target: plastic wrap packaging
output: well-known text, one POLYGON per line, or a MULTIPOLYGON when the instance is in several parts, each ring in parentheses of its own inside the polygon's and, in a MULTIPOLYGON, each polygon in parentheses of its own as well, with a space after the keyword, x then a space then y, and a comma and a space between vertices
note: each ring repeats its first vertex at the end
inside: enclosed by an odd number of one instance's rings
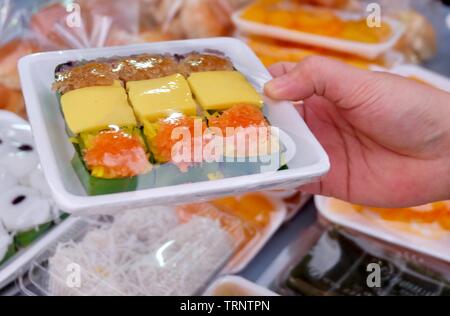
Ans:
POLYGON ((230 35, 232 33, 233 27, 230 17, 233 11, 241 7, 249 2, 249 0, 141 0, 143 12, 141 18, 144 29, 157 27, 164 35, 176 38, 197 38, 230 35))
POLYGON ((92 0, 88 1, 83 0, 65 3, 56 2, 43 7, 31 16, 30 23, 30 29, 43 50, 53 50, 74 48, 101 47, 128 43, 139 33, 139 11, 140 5, 138 0, 122 1, 98 0, 92 0))
POLYGON ((227 217, 227 226, 222 225, 220 219, 203 216, 202 211, 188 219, 180 216, 174 208, 162 207, 148 207, 118 214, 114 218, 90 219, 83 219, 49 248, 41 257, 37 259, 29 273, 29 282, 39 290, 33 293, 26 287, 22 288, 26 294, 35 295, 129 295, 190 295, 201 294, 209 283, 223 268, 242 240, 242 228, 233 216, 227 217), (80 272, 78 281, 72 278, 74 270, 80 272))
POLYGON ((363 235, 329 225, 321 226, 317 224, 301 234, 298 240, 281 253, 258 283, 267 285, 276 292, 282 295, 319 296, 345 296, 350 295, 373 296, 450 296, 450 282, 449 267, 446 263, 389 245, 363 235))
POLYGON ((240 224, 241 230, 239 234, 241 242, 237 247, 237 252, 231 259, 223 271, 233 274, 238 273, 246 267, 282 224, 286 217, 287 213, 286 205, 282 199, 273 197, 267 194, 257 193, 248 193, 231 197, 226 197, 210 201, 206 203, 197 203, 185 205, 178 207, 177 211, 180 217, 186 220, 198 214, 214 219, 219 219, 222 226, 226 227, 230 226, 230 219, 233 219, 232 224, 237 220, 240 224))

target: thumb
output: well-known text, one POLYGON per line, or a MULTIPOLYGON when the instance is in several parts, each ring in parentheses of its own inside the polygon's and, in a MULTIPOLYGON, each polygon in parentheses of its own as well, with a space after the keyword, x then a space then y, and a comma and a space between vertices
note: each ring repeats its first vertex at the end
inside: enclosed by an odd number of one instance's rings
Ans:
POLYGON ((265 91, 266 95, 274 99, 293 101, 298 101, 306 99, 314 95, 322 96, 337 104, 341 103, 345 104, 345 102, 339 102, 350 97, 354 93, 356 88, 368 80, 372 72, 361 70, 334 60, 323 57, 313 56, 305 59, 285 74, 268 82, 265 87, 265 91))

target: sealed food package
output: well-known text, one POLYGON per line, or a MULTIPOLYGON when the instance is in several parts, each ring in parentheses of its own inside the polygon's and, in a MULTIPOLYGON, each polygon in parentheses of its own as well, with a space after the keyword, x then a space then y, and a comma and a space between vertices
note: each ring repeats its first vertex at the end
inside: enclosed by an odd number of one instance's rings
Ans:
POLYGON ((377 27, 369 26, 363 10, 351 11, 309 6, 294 1, 278 0, 258 0, 233 15, 233 20, 239 30, 246 33, 264 36, 333 50, 345 53, 350 53, 368 59, 374 59, 390 49, 397 43, 404 31, 404 25, 395 19, 383 16, 380 23, 377 27))
POLYGON ((51 183, 54 196, 63 208, 69 211, 113 211, 149 203, 175 203, 203 200, 232 194, 244 189, 249 192, 276 186, 295 186, 300 182, 310 182, 329 169, 328 158, 291 104, 281 102, 277 106, 262 93, 264 83, 270 79, 270 75, 246 45, 235 39, 218 38, 210 39, 147 44, 91 50, 68 51, 63 55, 51 52, 22 59, 23 80, 27 81, 36 76, 46 77, 23 86, 29 91, 27 102, 32 114, 29 119, 40 126, 35 132, 43 155, 58 155, 43 166, 51 183), (37 70, 30 61, 45 55, 49 56, 45 72, 37 70), (31 97, 39 89, 47 96, 45 100, 31 97), (41 134, 46 128, 53 130, 49 133, 41 134))
POLYGON ((144 13, 140 15, 144 25, 156 25, 164 33, 179 39, 184 38, 198 38, 229 35, 232 30, 232 25, 230 17, 233 10, 241 6, 243 2, 249 2, 245 0, 186 0, 182 1, 172 0, 157 1, 149 0, 142 0, 142 9, 144 13), (194 24, 201 27, 193 27, 194 24))
POLYGON ((327 49, 290 42, 268 37, 241 34, 240 37, 247 42, 264 64, 264 65, 269 66, 278 62, 288 61, 291 62, 297 62, 304 59, 309 56, 313 56, 318 55, 336 59, 338 60, 360 68, 367 69, 372 65, 378 65, 386 67, 391 67, 403 62, 403 56, 399 53, 389 51, 381 55, 377 58, 373 60, 356 56, 346 52, 340 52, 327 49))
POLYGON ((212 279, 221 271, 240 243, 240 223, 231 217, 227 221, 227 226, 221 225, 220 219, 196 215, 189 218, 183 217, 172 207, 147 207, 120 213, 114 217, 94 219, 80 219, 75 229, 55 242, 42 257, 36 260, 29 274, 30 281, 40 292, 31 293, 29 289, 23 288, 26 293, 57 296, 62 295, 176 295, 200 295, 212 279), (77 287, 67 283, 69 265, 76 265, 81 268, 80 283, 77 287))
POLYGON ((381 296, 450 296, 450 279, 448 264, 425 257, 353 232, 330 226, 324 227, 313 227, 302 235, 302 245, 297 244, 287 251, 283 252, 275 262, 272 268, 277 264, 284 271, 278 272, 277 276, 270 281, 271 288, 283 295, 309 295, 344 296, 348 295, 381 296))
POLYGON ((445 261, 450 262, 450 258, 448 250, 448 246, 450 242, 450 201, 442 201, 410 208, 380 208, 368 207, 360 205, 353 205, 340 200, 322 197, 316 197, 315 199, 318 210, 323 217, 328 220, 380 239, 388 241, 395 244, 445 261))
MULTIPOLYGON (((16 91, 20 89, 20 85, 17 67, 17 63, 20 58, 24 56, 38 51, 38 46, 29 32, 26 26, 26 20, 29 14, 28 11, 18 6, 12 0, 5 0, 0 3, 0 46, 0 90, 5 89, 2 87, 16 91)), ((7 106, 8 104, 3 105, 7 106)))

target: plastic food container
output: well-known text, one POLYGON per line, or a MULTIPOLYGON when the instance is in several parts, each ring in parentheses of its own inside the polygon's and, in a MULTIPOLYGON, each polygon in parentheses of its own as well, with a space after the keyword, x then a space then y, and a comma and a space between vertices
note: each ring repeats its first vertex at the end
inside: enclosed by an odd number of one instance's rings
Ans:
POLYGON ((243 239, 243 228, 234 216, 226 217, 227 227, 222 226, 220 220, 199 214, 190 218, 182 217, 173 207, 150 207, 122 212, 115 216, 105 216, 98 218, 86 218, 74 220, 61 236, 55 240, 34 260, 28 275, 28 284, 22 283, 23 293, 30 295, 70 296, 99 295, 124 296, 131 295, 197 295, 203 293, 208 284, 220 273, 243 239))
MULTIPOLYGON (((390 37, 383 42, 374 44, 341 39, 334 37, 319 35, 262 23, 255 22, 245 19, 242 15, 248 8, 244 8, 233 15, 232 20, 240 31, 252 34, 270 37, 284 40, 328 49, 346 53, 350 53, 368 59, 374 59, 394 47, 402 35, 405 29, 404 25, 400 22, 391 18, 383 17, 383 22, 389 25, 392 33, 390 37)), ((360 14, 354 14, 343 11, 335 10, 331 10, 338 16, 345 20, 351 20, 357 18, 365 18, 360 14)))
MULTIPOLYGON (((364 208, 357 212, 351 204, 331 198, 316 196, 315 199, 316 206, 320 214, 327 220, 390 243, 428 255, 445 261, 450 262, 450 254, 449 250, 450 240, 450 230, 444 228, 439 225, 438 220, 427 223, 412 219, 407 221, 401 220, 387 220, 372 210, 364 208)), ((416 212, 425 212, 429 210, 429 207, 423 206, 416 212)), ((392 212, 397 211, 393 208, 392 212)))
POLYGON ((424 296, 449 296, 450 285, 449 264, 379 241, 359 233, 327 223, 324 225, 316 225, 301 233, 297 240, 286 248, 274 261, 261 278, 258 283, 282 295, 313 296, 424 296), (377 270, 379 274, 376 283, 374 276, 377 270))
POLYGON ((207 181, 97 196, 88 196, 71 165, 71 161, 74 155, 74 148, 67 138, 64 120, 60 111, 57 98, 51 89, 55 67, 68 61, 118 56, 126 56, 142 53, 159 53, 184 54, 194 51, 212 50, 222 52, 231 59, 236 69, 241 72, 261 94, 265 82, 271 79, 270 75, 251 50, 243 42, 230 38, 213 38, 199 40, 177 41, 107 48, 75 50, 35 54, 26 57, 20 60, 19 67, 27 108, 42 166, 55 200, 60 207, 71 213, 112 213, 116 211, 145 205, 181 203, 210 199, 219 196, 231 195, 245 191, 258 191, 275 187, 291 187, 313 181, 329 170, 329 160, 323 149, 311 133, 292 105, 286 102, 276 103, 265 98, 264 113, 272 126, 281 127, 280 138, 287 151, 286 158, 288 169, 227 178, 211 181, 207 181))
POLYGON ((213 282, 209 288, 205 291, 204 296, 278 296, 278 294, 245 279, 241 277, 237 276, 226 276, 220 278, 213 282))

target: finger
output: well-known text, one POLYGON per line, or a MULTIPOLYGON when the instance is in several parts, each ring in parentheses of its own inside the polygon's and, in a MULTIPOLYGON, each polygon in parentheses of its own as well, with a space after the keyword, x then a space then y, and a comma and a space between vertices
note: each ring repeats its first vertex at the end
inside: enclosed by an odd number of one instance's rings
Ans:
POLYGON ((296 63, 290 62, 278 62, 280 63, 276 63, 270 66, 268 69, 272 76, 276 78, 281 76, 284 75, 296 67, 296 63))
POLYGON ((361 70, 328 58, 313 56, 305 59, 283 75, 277 77, 265 85, 265 93, 272 98, 282 100, 298 101, 316 95, 323 96, 329 100, 336 103, 346 98, 350 98, 358 87, 369 79, 371 72, 361 70))

